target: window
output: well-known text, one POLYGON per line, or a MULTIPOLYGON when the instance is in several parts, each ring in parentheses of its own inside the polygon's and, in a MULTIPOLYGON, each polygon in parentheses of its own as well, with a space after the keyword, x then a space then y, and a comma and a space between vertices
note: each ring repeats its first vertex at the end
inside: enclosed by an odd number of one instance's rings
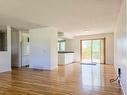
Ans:
POLYGON ((0 51, 7 51, 7 31, 0 30, 0 51))
POLYGON ((62 41, 58 41, 58 51, 65 51, 65 40, 60 40, 62 41))

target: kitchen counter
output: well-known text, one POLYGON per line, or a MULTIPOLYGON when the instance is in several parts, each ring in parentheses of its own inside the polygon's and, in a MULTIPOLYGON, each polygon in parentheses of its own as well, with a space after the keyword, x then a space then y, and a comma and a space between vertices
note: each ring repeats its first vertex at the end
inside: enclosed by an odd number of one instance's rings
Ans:
POLYGON ((68 64, 73 63, 73 58, 74 52, 72 51, 59 51, 58 54, 58 64, 60 65, 64 65, 68 64))

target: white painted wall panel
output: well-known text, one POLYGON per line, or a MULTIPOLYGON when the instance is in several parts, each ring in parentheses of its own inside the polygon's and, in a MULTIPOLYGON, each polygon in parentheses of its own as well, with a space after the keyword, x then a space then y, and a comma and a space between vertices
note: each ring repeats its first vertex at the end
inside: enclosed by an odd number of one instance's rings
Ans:
POLYGON ((123 4, 122 4, 120 12, 118 18, 116 29, 114 33, 115 48, 114 53, 115 64, 116 74, 119 67, 120 69, 121 67, 121 74, 122 72, 121 77, 121 84, 125 95, 127 95, 127 21, 126 17, 127 19, 127 13, 126 15, 127 11, 126 13, 127 7, 127 0, 123 0, 123 4))
POLYGON ((31 29, 30 32, 30 68, 45 69, 51 70, 52 69, 56 68, 58 64, 57 61, 58 63, 57 48, 57 30, 53 28, 41 28, 37 29, 31 29))
POLYGON ((11 71, 11 27, 9 26, 7 26, 7 51, 0 51, 0 72, 11 71))

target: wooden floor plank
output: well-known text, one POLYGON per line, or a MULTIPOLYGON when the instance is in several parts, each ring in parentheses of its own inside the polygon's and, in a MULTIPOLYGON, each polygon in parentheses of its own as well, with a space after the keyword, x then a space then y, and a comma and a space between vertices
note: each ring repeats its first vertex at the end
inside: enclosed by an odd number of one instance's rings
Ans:
POLYGON ((112 84, 109 81, 110 79, 115 77, 115 75, 113 65, 104 65, 100 64, 94 65, 81 65, 78 63, 74 63, 76 64, 72 64, 64 66, 59 66, 58 69, 51 71, 36 70, 27 68, 18 69, 18 68, 13 69, 12 72, 1 73, 0 76, 0 95, 122 95, 122 93, 121 89, 116 83, 112 84))

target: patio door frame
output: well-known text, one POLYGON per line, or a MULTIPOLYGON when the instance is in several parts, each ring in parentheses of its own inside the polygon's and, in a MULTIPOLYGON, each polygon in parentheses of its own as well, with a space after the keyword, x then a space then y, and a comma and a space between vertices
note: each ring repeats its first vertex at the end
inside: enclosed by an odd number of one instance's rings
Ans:
MULTIPOLYGON (((91 62, 93 60, 92 57, 92 45, 93 41, 92 40, 103 40, 104 42, 104 50, 103 48, 104 52, 103 50, 104 54, 104 64, 106 64, 106 50, 105 45, 106 41, 105 38, 98 38, 94 39, 84 39, 80 40, 80 63, 82 63, 82 54, 83 56, 82 51, 82 41, 84 41, 91 40, 91 62)), ((100 47, 100 49, 101 49, 101 48, 100 47)))

